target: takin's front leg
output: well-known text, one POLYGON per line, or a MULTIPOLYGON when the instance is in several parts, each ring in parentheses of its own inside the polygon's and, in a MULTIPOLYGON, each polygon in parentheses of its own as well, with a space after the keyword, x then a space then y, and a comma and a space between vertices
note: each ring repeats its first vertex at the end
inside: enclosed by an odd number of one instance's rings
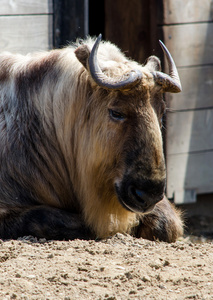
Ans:
POLYGON ((19 237, 30 235, 40 238, 63 240, 70 240, 79 238, 80 239, 90 239, 94 237, 90 231, 85 225, 80 215, 68 212, 61 209, 45 206, 41 206, 43 205, 29 208, 21 209, 16 208, 8 210, 2 210, 0 217, 0 239, 16 239, 19 237))
POLYGON ((181 218, 181 212, 174 207, 167 199, 165 196, 164 199, 156 204, 154 209, 148 214, 140 216, 139 225, 135 229, 135 233, 136 237, 141 237, 145 239, 152 240, 156 240, 168 242, 176 242, 177 238, 183 235, 183 222, 181 218))

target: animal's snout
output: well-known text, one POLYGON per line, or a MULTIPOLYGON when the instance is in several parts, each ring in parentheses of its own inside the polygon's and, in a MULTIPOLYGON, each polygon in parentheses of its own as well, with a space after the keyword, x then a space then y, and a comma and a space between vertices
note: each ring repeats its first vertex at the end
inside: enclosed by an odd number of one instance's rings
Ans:
POLYGON ((145 204, 145 200, 146 194, 144 191, 137 188, 133 185, 129 185, 127 191, 128 189, 128 196, 131 198, 136 198, 142 205, 145 204))
POLYGON ((117 190, 117 193, 119 193, 119 198, 124 207, 132 211, 137 212, 145 212, 149 211, 153 208, 156 203, 162 200, 164 196, 165 186, 165 180, 160 181, 150 180, 143 180, 135 181, 131 180, 126 182, 124 187, 124 184, 120 191, 117 190))
POLYGON ((145 211, 146 211, 152 208, 155 204, 163 199, 165 188, 165 180, 161 181, 145 180, 141 182, 130 182, 127 187, 127 190, 128 196, 132 201, 134 203, 138 203, 139 206, 145 211))

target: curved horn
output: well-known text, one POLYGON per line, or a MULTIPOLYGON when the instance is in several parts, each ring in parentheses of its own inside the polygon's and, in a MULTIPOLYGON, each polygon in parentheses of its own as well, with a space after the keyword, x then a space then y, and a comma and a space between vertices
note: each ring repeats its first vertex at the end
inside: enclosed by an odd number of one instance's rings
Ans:
POLYGON ((172 57, 170 53, 162 41, 159 41, 167 60, 169 68, 169 75, 166 74, 158 71, 153 73, 155 80, 158 84, 162 86, 163 93, 164 92, 169 92, 176 93, 181 92, 182 89, 180 80, 176 66, 172 57))
POLYGON ((100 33, 91 51, 89 58, 89 70, 92 77, 95 82, 100 86, 110 89, 124 89, 132 85, 142 78, 142 74, 141 72, 137 70, 133 70, 128 74, 123 76, 117 80, 111 78, 105 75, 100 68, 98 62, 97 57, 97 53, 98 49, 102 36, 100 33))

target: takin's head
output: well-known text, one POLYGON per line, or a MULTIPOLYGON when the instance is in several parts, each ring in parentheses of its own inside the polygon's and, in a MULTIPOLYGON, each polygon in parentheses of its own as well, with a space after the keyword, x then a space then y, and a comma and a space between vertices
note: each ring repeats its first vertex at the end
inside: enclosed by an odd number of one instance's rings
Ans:
MULTIPOLYGON (((149 57, 145 66, 140 65, 133 61, 127 59, 114 45, 101 43, 101 36, 99 36, 91 50, 87 45, 81 45, 76 49, 75 54, 84 67, 91 85, 91 92, 89 98, 90 108, 87 112, 88 121, 87 125, 93 133, 92 141, 88 140, 88 163, 91 173, 87 179, 95 182, 100 198, 108 199, 115 194, 117 200, 125 210, 137 213, 145 213, 151 210, 157 202, 163 199, 165 190, 166 174, 161 132, 162 118, 165 111, 165 104, 162 96, 164 92, 171 92, 175 93, 181 91, 181 86, 178 74, 173 59, 163 43, 161 43, 169 65, 169 75, 160 72, 160 60, 154 56, 149 57), (97 50, 100 44, 100 52, 97 50), (91 151, 95 153, 90 155, 91 151)), ((90 182, 90 188, 94 184, 90 182)))

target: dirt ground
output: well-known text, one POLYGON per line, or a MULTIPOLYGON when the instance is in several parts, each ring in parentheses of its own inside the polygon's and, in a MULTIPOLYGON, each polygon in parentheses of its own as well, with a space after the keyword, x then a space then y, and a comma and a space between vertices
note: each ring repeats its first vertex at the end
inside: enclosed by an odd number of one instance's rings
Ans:
POLYGON ((187 235, 175 243, 170 244, 159 242, 152 242, 141 239, 136 239, 128 235, 118 234, 106 240, 98 241, 47 241, 43 239, 38 240, 32 237, 25 237, 18 240, 0 241, 0 299, 61 299, 65 300, 80 299, 103 299, 107 300, 124 299, 213 299, 213 240, 211 240, 213 230, 206 230, 212 220, 201 219, 196 224, 200 223, 200 231, 193 226, 193 219, 189 224, 188 229, 189 233, 196 233, 194 237, 187 235))

